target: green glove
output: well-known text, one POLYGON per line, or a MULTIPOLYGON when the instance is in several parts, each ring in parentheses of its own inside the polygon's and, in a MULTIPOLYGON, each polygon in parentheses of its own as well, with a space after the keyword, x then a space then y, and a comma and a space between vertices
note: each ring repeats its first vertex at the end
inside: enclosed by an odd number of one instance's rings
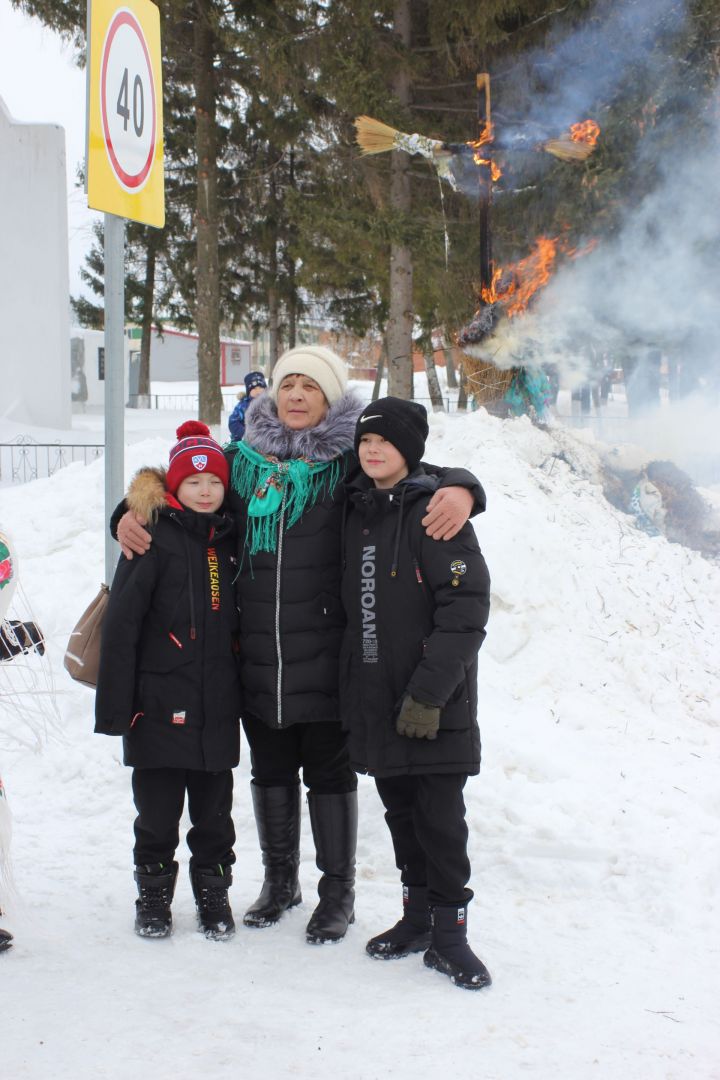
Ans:
POLYGON ((427 705, 414 700, 410 695, 405 695, 396 723, 396 730, 399 735, 410 737, 425 738, 429 740, 436 739, 439 728, 441 708, 437 706, 427 705))

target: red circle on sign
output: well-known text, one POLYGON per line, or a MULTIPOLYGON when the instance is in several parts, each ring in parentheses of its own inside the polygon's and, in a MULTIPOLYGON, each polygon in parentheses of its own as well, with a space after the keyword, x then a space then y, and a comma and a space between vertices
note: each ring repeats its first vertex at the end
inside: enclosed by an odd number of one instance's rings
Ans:
POLYGON ((155 90, 152 67, 148 50, 140 25, 132 13, 127 10, 118 11, 110 24, 103 49, 101 65, 101 79, 100 92, 103 128, 106 148, 114 171, 124 186, 130 189, 138 189, 142 187, 151 169, 156 149, 156 123, 155 90), (122 167, 114 150, 108 124, 106 101, 106 84, 109 53, 115 36, 122 25, 127 25, 138 37, 147 63, 151 95, 152 131, 150 149, 146 160, 141 170, 136 174, 129 174, 122 167))

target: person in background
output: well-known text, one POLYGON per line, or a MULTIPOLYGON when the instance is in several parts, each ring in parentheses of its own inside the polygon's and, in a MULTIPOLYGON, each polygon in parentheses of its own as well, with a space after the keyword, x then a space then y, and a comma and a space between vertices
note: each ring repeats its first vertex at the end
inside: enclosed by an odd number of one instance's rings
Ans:
POLYGON ((136 474, 128 494, 128 505, 152 523, 153 545, 144 559, 120 559, 112 585, 103 628, 95 714, 95 732, 123 737, 124 763, 133 768, 132 785, 136 809, 134 857, 137 888, 135 931, 141 937, 166 937, 172 930, 171 906, 178 870, 175 854, 186 793, 191 826, 186 839, 191 852, 190 873, 200 929, 209 939, 226 939, 235 931, 228 899, 235 834, 232 818, 233 769, 239 762, 240 683, 235 647, 238 617, 235 599, 236 552, 233 519, 223 508, 230 474, 225 454, 203 423, 190 420, 177 429, 178 443, 171 449, 168 472, 145 469, 136 474))
POLYGON ((342 594, 348 621, 341 657, 341 718, 349 733, 350 760, 356 770, 372 775, 385 809, 403 889, 404 913, 398 924, 368 941, 366 951, 374 958, 391 959, 423 951, 425 965, 446 974, 458 986, 475 990, 491 984, 490 973, 467 943, 467 907, 474 893, 466 886, 470 877, 463 791, 468 777, 480 771, 480 737, 477 722, 477 660, 489 612, 490 577, 472 527, 468 523, 446 544, 428 537, 421 524, 427 497, 438 485, 420 464, 429 430, 424 406, 390 396, 371 403, 357 422, 355 444, 362 472, 347 482, 349 508, 344 535, 345 553, 342 594))
MULTIPOLYGON (((38 625, 33 621, 5 618, 10 613, 12 601, 18 585, 18 559, 11 537, 0 529, 0 662, 10 661, 25 654, 36 653, 40 656, 44 655, 44 637, 38 625)), ((12 892, 10 865, 10 848, 12 833, 12 817, 1 773, 0 775, 0 916, 3 912, 2 905, 12 892)), ((0 927, 0 953, 12 948, 13 934, 0 927)))
POLYGON ((262 372, 256 371, 247 374, 244 378, 245 390, 230 416, 228 421, 230 434, 233 441, 241 440, 245 433, 245 416, 251 401, 263 394, 267 388, 267 384, 262 372))
MULTIPOLYGON (((238 604, 240 611, 240 663, 243 699, 243 726, 251 751, 253 804, 265 873, 260 895, 244 914, 244 925, 260 928, 275 924, 286 910, 300 903, 300 772, 308 793, 308 805, 319 877, 319 901, 305 929, 307 943, 340 942, 354 918, 357 817, 357 777, 350 764, 339 714, 339 655, 345 621, 340 595, 342 526, 345 501, 344 478, 358 466, 353 450, 355 424, 363 403, 347 385, 347 368, 341 357, 322 345, 302 345, 283 353, 273 371, 272 388, 248 412, 245 438, 226 449, 230 467, 229 507, 235 518, 238 535, 238 604)), ((444 469, 437 490, 425 504, 424 526, 439 539, 452 536, 466 521, 481 490, 470 472, 444 469)), ((125 554, 147 551, 150 539, 134 514, 112 515, 125 554)))

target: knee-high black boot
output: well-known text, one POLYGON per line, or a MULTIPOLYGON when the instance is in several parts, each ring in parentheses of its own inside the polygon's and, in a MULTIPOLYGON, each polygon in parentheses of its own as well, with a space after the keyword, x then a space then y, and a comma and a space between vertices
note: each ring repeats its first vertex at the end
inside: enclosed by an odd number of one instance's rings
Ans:
POLYGON ((246 926, 263 927, 276 923, 284 911, 300 903, 302 899, 298 876, 299 864, 300 820, 300 794, 299 785, 271 787, 264 787, 251 783, 254 810, 265 873, 264 883, 257 899, 245 913, 243 921, 246 926))
POLYGON ((344 937, 348 927, 354 920, 354 906, 355 862, 358 812, 357 791, 337 794, 309 794, 308 801, 312 829, 316 852, 316 864, 323 874, 318 886, 320 901, 307 925, 306 938, 309 943, 316 944, 339 941, 344 937))

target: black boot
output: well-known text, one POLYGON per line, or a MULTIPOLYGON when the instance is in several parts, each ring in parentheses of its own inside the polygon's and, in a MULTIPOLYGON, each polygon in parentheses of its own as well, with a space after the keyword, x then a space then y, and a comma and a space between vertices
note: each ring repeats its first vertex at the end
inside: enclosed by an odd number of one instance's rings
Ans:
POLYGON ((136 866, 134 876, 137 883, 139 896, 136 905, 135 931, 139 936, 157 938, 168 936, 172 931, 172 917, 170 909, 173 897, 178 868, 178 864, 173 862, 169 864, 149 864, 136 866))
POLYGON ((251 783, 254 810, 265 873, 265 879, 259 896, 244 915, 243 922, 248 927, 266 927, 277 922, 285 910, 300 903, 302 899, 298 876, 299 864, 300 816, 300 793, 298 785, 273 787, 264 787, 251 783))
POLYGON ((4 951, 12 947, 13 935, 3 929, 0 928, 0 952, 4 951))
POLYGON ((320 901, 309 922, 306 931, 306 940, 313 945, 339 941, 344 937, 348 927, 354 920, 355 857, 357 834, 357 791, 338 794, 309 794, 308 799, 311 823, 316 852, 316 864, 323 874, 318 886, 320 901))
POLYGON ((404 957, 410 954, 427 950, 431 943, 431 928, 426 886, 409 886, 403 885, 403 916, 391 929, 371 939, 366 946, 366 951, 372 958, 390 959, 404 957))
POLYGON ((209 940, 226 940, 235 934, 235 925, 228 898, 228 890, 232 882, 232 867, 219 865, 211 868, 194 868, 191 873, 191 882, 196 904, 199 928, 209 940))
POLYGON ((446 974, 454 984, 463 988, 478 990, 490 985, 492 980, 487 968, 475 955, 467 942, 467 904, 460 906, 436 906, 431 909, 431 946, 424 956, 425 965, 446 974))

